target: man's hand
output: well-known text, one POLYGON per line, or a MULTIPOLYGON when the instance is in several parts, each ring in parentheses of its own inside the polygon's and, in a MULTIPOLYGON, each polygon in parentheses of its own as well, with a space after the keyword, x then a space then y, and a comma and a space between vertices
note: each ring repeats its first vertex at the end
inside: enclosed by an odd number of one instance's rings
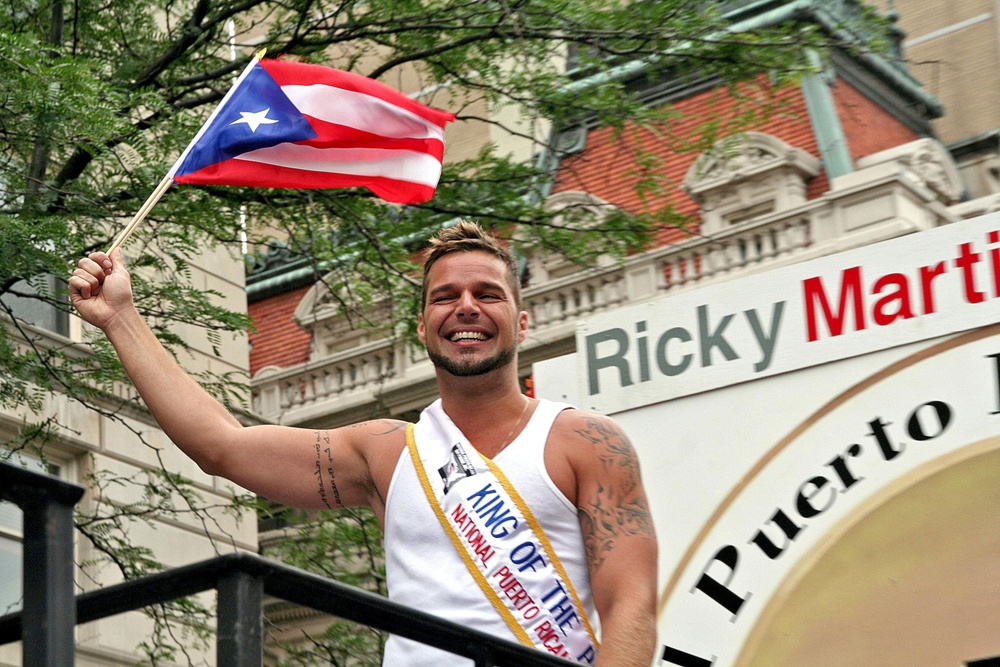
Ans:
POLYGON ((124 264, 120 250, 116 249, 110 257, 102 252, 95 252, 80 260, 69 281, 71 303, 85 321, 106 331, 114 322, 121 312, 133 306, 130 276, 124 264))

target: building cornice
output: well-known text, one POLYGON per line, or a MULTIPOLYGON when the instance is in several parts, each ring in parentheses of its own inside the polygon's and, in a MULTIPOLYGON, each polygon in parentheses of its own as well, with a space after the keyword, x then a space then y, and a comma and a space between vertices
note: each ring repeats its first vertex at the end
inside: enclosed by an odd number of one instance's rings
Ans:
MULTIPOLYGON (((771 27, 790 21, 812 22, 818 25, 828 34, 839 39, 846 45, 862 46, 862 38, 843 27, 850 11, 847 6, 856 3, 845 0, 831 4, 820 0, 797 0, 781 2, 764 0, 736 9, 724 15, 731 22, 725 31, 730 34, 753 31, 771 27)), ((902 63, 891 61, 879 54, 862 50, 847 56, 855 59, 881 81, 904 99, 907 105, 915 105, 925 110, 930 118, 940 117, 944 111, 942 103, 925 91, 920 83, 910 74, 902 63)), ((625 62, 606 71, 579 78, 566 84, 562 89, 566 92, 582 91, 595 86, 614 81, 629 83, 648 78, 650 74, 669 53, 625 62)), ((691 90, 689 78, 682 87, 680 80, 657 85, 667 97, 676 97, 681 90, 691 90)), ((709 86, 715 81, 707 77, 694 85, 709 86)), ((679 53, 682 45, 676 48, 679 53)))

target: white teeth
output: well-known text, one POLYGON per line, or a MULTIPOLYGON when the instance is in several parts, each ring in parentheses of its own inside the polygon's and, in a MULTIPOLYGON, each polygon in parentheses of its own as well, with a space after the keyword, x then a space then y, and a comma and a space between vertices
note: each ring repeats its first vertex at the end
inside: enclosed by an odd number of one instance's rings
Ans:
POLYGON ((487 336, 484 334, 479 332, 465 331, 462 331, 451 334, 450 341, 456 342, 462 340, 486 340, 487 336))

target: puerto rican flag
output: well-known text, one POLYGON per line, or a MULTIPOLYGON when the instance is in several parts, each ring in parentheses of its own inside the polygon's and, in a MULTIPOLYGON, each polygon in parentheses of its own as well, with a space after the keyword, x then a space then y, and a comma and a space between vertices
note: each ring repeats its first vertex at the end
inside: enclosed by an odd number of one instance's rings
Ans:
POLYGON ((411 204, 431 199, 441 174, 445 124, 454 120, 454 114, 422 105, 392 88, 366 77, 321 66, 287 61, 255 59, 246 69, 171 170, 176 183, 232 185, 286 188, 331 188, 364 186, 388 202, 411 204))

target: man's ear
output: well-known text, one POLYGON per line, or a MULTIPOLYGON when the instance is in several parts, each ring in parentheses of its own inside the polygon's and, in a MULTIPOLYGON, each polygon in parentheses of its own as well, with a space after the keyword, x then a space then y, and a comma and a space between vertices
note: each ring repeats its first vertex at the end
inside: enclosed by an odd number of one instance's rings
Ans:
POLYGON ((521 311, 518 316, 518 342, 523 343, 527 336, 528 331, 529 319, 526 311, 521 311))
POLYGON ((416 331, 419 339, 422 344, 426 345, 426 332, 422 312, 418 316, 418 322, 416 331))

